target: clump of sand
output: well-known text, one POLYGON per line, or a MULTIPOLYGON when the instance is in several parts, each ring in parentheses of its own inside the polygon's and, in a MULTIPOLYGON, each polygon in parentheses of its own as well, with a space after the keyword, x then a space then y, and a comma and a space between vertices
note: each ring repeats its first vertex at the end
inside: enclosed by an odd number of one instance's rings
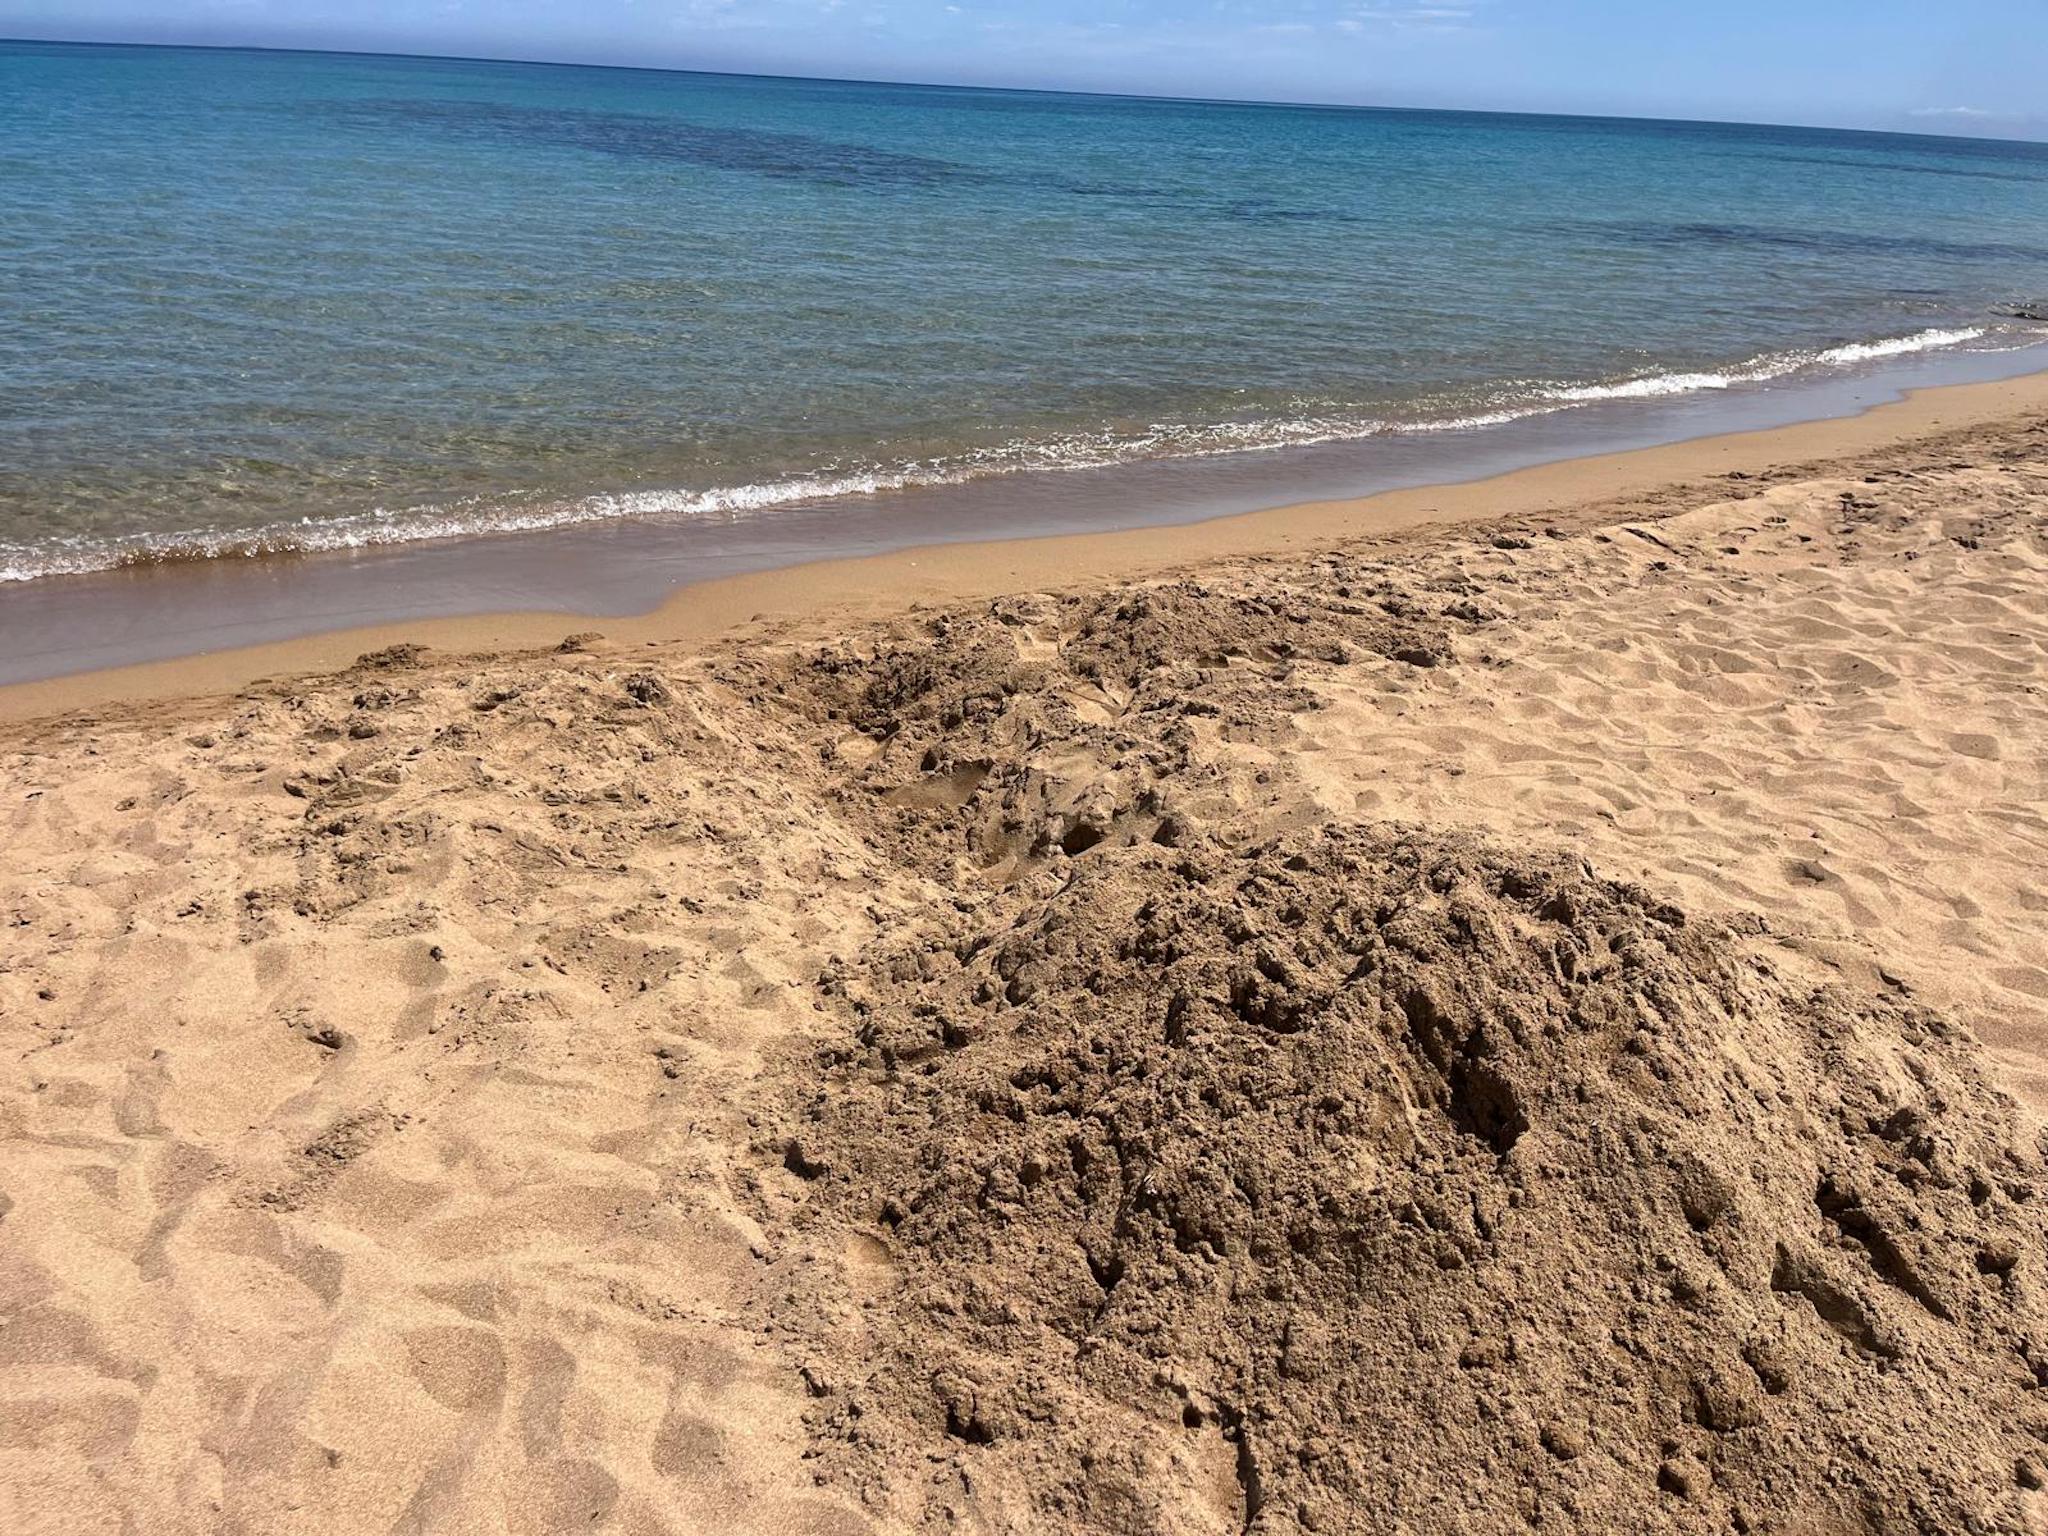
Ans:
POLYGON ((789 1118, 785 1163, 813 1189, 805 1230, 887 1266, 891 1285, 865 1306, 832 1289, 790 1296, 780 1320, 807 1336, 823 1460, 914 1525, 944 1526, 969 1499, 986 1529, 1442 1531, 1671 1528, 1702 1530, 2019 1530, 2014 1477, 2038 1483, 2048 1420, 2048 1294, 2023 1258, 2048 1248, 2040 1149, 1978 1069, 1973 1044, 1933 1013, 1783 976, 1745 937, 1559 857, 1505 853, 1470 839, 1373 825, 1284 838, 1239 851, 1135 845, 1086 863, 1058 892, 832 973, 845 1030, 789 1118))

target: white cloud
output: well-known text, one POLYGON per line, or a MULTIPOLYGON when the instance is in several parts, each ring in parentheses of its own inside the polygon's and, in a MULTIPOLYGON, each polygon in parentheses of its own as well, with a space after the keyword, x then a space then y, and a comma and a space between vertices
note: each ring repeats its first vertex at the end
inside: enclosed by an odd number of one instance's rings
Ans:
POLYGON ((1907 115, 1918 118, 1963 118, 1967 119, 1988 118, 1997 115, 1984 109, 1967 106, 1947 106, 1945 107, 1927 107, 1912 109, 1907 115))
POLYGON ((1472 5, 1435 3, 1372 3, 1353 7, 1347 15, 1338 19, 1335 24, 1340 30, 1356 33, 1372 28, 1404 30, 1452 31, 1465 29, 1475 23, 1478 10, 1472 5))

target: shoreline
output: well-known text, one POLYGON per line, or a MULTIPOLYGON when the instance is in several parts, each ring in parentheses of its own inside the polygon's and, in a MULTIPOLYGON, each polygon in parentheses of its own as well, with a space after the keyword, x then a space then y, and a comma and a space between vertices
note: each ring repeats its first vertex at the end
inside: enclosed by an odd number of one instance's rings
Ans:
POLYGON ((1537 463, 1482 477, 1279 505, 1196 520, 1005 538, 924 543, 870 554, 803 561, 681 585, 650 611, 625 616, 528 608, 345 626, 249 645, 69 672, 0 686, 0 722, 15 722, 95 708, 231 692, 268 676, 330 672, 366 652, 401 643, 463 653, 550 649, 571 633, 598 629, 614 646, 700 643, 753 625, 830 627, 938 603, 970 601, 1049 587, 1072 589, 1160 574, 1213 560, 1274 555, 1494 521, 1547 516, 1578 527, 1614 512, 1607 502, 1706 477, 1840 458, 2048 408, 2048 369, 1995 380, 1921 387, 1849 414, 1537 463))

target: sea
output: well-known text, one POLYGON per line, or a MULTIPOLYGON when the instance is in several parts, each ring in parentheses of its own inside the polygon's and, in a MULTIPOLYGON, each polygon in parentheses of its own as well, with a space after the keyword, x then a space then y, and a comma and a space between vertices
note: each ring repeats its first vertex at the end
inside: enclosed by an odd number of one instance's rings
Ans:
MULTIPOLYGON (((13 583, 161 562, 368 548, 604 523, 805 526, 916 491, 1171 463, 1226 466, 1342 444, 1359 470, 1426 437, 1481 443, 1511 424, 1794 387, 1924 354, 1996 353, 2048 341, 2048 329, 2013 314, 2048 299, 2048 145, 1765 126, 1159 100, 449 59, 0 42, 0 579, 13 583)), ((983 498, 985 529, 1002 534, 1001 499, 983 498)))

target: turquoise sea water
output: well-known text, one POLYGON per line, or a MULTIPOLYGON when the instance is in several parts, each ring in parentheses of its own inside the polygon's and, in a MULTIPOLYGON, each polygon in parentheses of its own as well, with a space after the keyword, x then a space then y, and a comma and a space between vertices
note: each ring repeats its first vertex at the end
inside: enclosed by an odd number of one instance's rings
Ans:
POLYGON ((1596 402, 1764 387, 1924 349, 2009 347, 2043 333, 1998 311, 2048 297, 2048 146, 1758 127, 1186 103, 384 57, 0 43, 0 576, 20 579, 157 555, 335 547, 617 517, 762 516, 821 496, 1065 467, 1455 430, 1596 402))

